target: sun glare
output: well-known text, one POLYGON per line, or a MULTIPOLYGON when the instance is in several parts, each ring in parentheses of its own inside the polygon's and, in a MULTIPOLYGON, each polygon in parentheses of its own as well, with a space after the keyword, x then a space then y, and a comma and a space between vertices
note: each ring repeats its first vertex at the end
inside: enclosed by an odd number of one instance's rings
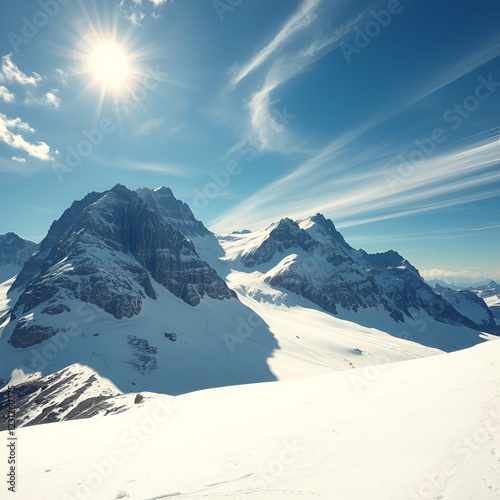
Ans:
POLYGON ((126 56, 120 46, 111 41, 101 41, 94 47, 89 56, 89 61, 90 71, 96 80, 105 86, 117 89, 125 83, 129 72, 129 64, 126 56))

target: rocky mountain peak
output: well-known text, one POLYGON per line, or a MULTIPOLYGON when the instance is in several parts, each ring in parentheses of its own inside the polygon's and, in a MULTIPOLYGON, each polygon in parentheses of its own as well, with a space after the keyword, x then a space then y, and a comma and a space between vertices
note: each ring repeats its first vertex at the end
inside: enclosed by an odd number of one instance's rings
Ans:
POLYGON ((327 219, 322 213, 317 213, 301 222, 299 225, 315 239, 325 242, 337 243, 347 248, 350 248, 341 233, 336 228, 331 219, 327 219))
POLYGON ((136 190, 136 192, 139 196, 149 207, 155 211, 167 222, 177 229, 186 237, 190 239, 199 236, 208 236, 212 234, 203 224, 195 218, 190 208, 187 204, 176 198, 170 188, 164 186, 154 189, 143 187, 136 190))
POLYGON ((40 246, 41 250, 26 263, 18 281, 14 285, 23 290, 12 312, 14 329, 11 341, 14 346, 25 347, 36 344, 57 333, 50 325, 42 325, 45 316, 56 316, 70 311, 75 300, 91 303, 118 319, 129 318, 138 314, 146 297, 155 300, 157 295, 151 278, 188 304, 194 307, 206 296, 220 300, 234 298, 234 294, 212 268, 199 257, 192 243, 157 212, 148 206, 137 193, 117 184, 111 190, 73 204, 53 226, 40 246))

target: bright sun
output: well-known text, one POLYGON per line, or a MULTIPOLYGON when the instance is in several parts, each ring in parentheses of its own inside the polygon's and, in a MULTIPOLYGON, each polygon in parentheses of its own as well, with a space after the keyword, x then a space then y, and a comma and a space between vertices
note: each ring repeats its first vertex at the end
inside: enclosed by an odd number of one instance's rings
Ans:
POLYGON ((102 41, 95 46, 90 54, 89 59, 90 70, 96 80, 107 87, 112 87, 116 89, 123 85, 127 78, 129 71, 129 64, 123 50, 115 42, 109 41, 102 41))

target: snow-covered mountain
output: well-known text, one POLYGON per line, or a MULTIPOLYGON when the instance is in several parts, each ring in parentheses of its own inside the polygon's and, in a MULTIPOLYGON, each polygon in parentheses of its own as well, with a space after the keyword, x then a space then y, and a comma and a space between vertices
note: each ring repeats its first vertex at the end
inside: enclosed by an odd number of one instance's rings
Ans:
POLYGON ((494 315, 483 299, 471 290, 460 290, 456 291, 436 284, 434 288, 446 301, 453 305, 453 307, 463 315, 471 319, 480 329, 484 329, 486 331, 493 331, 492 325, 495 325, 494 315))
POLYGON ((37 249, 38 245, 35 243, 21 238, 14 233, 10 232, 0 236, 0 283, 1 283, 15 276, 22 268, 25 263, 37 249))
POLYGON ((216 238, 168 188, 131 190, 119 185, 103 193, 91 193, 75 203, 53 224, 35 254, 28 260, 14 282, 5 282, 0 289, 0 378, 8 380, 13 369, 21 367, 28 373, 41 370, 43 377, 73 364, 86 365, 114 383, 122 391, 152 391, 178 394, 209 387, 310 376, 368 365, 381 356, 395 362, 469 347, 485 340, 488 325, 483 320, 480 327, 466 315, 466 306, 459 310, 425 284, 414 267, 395 251, 374 255, 351 248, 331 222, 319 214, 298 222, 286 218, 258 232, 244 231, 216 238))
POLYGON ((238 331, 253 312, 238 301, 235 294, 210 266, 200 258, 191 242, 154 210, 136 193, 118 185, 106 192, 90 194, 70 207, 51 227, 36 253, 27 261, 2 303, 7 304, 3 319, 0 355, 1 377, 7 379, 13 369, 22 366, 29 372, 40 368, 45 375, 75 363, 88 365, 126 390, 147 388, 174 394, 209 387, 275 379, 265 362, 277 345, 263 321, 254 324, 252 336, 237 353, 231 353, 226 336, 238 331))
POLYGON ((474 293, 483 299, 490 309, 495 317, 500 321, 500 284, 499 284, 493 280, 488 280, 488 282, 484 284, 479 286, 470 287, 466 289, 474 293))
POLYGON ((469 291, 475 293, 478 297, 482 298, 493 314, 496 319, 497 317, 497 325, 500 319, 500 284, 499 284, 493 280, 488 279, 480 282, 472 284, 463 284, 456 283, 452 284, 439 280, 431 280, 427 283, 436 288, 439 286, 457 291, 469 291))
POLYGON ((224 261, 228 267, 251 276, 258 272, 262 283, 276 289, 285 290, 305 298, 329 312, 337 314, 339 309, 356 312, 362 309, 375 309, 383 311, 395 321, 403 323, 414 317, 412 311, 423 311, 435 320, 444 323, 464 326, 482 331, 495 332, 497 327, 491 316, 477 316, 477 308, 484 310, 483 305, 471 296, 464 294, 461 298, 462 307, 458 310, 442 295, 435 292, 421 277, 416 268, 395 251, 373 254, 353 249, 336 229, 333 223, 320 213, 301 221, 283 219, 260 231, 229 235, 219 238, 225 251, 224 261))
POLYGON ((57 227, 57 232, 64 231, 57 241, 52 228, 41 244, 39 252, 31 258, 12 286, 13 291, 23 286, 22 293, 12 309, 11 320, 13 331, 11 342, 14 347, 28 347, 38 344, 57 333, 50 323, 50 317, 72 310, 69 301, 78 300, 94 304, 117 319, 130 318, 140 313, 145 298, 157 299, 157 295, 151 281, 151 277, 189 305, 196 306, 205 295, 218 300, 230 299, 236 296, 213 269, 200 259, 191 243, 178 231, 166 222, 134 193, 117 184, 111 191, 103 193, 94 202, 93 197, 70 217, 65 213, 58 223, 64 220, 63 228, 57 227), (42 316, 49 317, 48 321, 41 320, 42 316), (33 316, 35 308, 38 314, 33 316))

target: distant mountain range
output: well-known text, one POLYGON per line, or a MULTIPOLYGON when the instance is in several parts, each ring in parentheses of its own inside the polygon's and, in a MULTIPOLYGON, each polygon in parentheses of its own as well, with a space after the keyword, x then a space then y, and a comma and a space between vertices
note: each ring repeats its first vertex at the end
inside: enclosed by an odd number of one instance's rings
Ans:
POLYGON ((437 279, 431 280, 426 280, 427 283, 432 286, 438 285, 457 290, 467 289, 476 290, 481 290, 492 289, 500 291, 500 285, 493 280, 489 279, 482 280, 478 282, 476 281, 471 281, 470 283, 460 282, 454 282, 452 283, 437 279))
MULTIPOLYGON (((21 239, 11 233, 0 238, 1 262, 19 267, 2 307, 0 349, 1 378, 8 379, 13 369, 22 366, 26 372, 41 370, 44 376, 79 362, 113 381, 123 391, 154 391, 178 394, 203 388, 277 379, 268 361, 281 346, 259 307, 297 306, 317 310, 403 337, 405 329, 414 328, 410 341, 449 351, 481 342, 480 332, 499 333, 494 317, 484 300, 475 293, 430 286, 404 257, 392 250, 374 255, 351 247, 331 222, 320 213, 299 221, 284 218, 259 231, 242 231, 217 237, 196 219, 187 205, 175 197, 169 188, 130 190, 119 184, 107 192, 93 192, 73 204, 54 222, 39 246, 21 239), (442 332, 430 342, 424 330, 442 332)), ((352 364, 364 351, 352 348, 346 359, 352 364)), ((311 350, 311 359, 319 353, 311 350)))

